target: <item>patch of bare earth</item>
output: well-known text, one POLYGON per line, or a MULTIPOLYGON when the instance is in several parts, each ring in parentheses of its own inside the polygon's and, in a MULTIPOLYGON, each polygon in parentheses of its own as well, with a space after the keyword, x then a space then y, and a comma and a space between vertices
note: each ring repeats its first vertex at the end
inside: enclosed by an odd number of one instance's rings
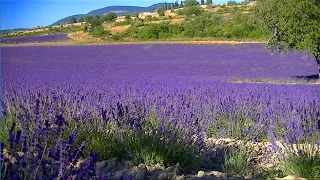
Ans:
POLYGON ((93 37, 86 32, 79 31, 74 33, 69 33, 68 36, 71 40, 72 39, 74 42, 79 43, 102 43, 106 42, 101 39, 93 37))
POLYGON ((121 33, 128 29, 130 26, 131 25, 125 25, 121 26, 113 26, 107 29, 109 29, 111 33, 112 34, 121 33))
POLYGON ((170 24, 182 24, 184 22, 185 18, 178 18, 174 19, 171 19, 170 24))

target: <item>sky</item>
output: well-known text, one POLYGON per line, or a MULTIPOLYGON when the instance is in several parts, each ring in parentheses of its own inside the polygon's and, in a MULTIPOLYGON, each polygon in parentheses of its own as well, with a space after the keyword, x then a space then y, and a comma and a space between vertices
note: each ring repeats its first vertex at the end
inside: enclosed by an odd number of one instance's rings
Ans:
MULTIPOLYGON (((71 16, 77 14, 85 14, 93 10, 109 6, 117 5, 140 6, 145 7, 150 6, 157 3, 161 3, 165 1, 169 3, 176 0, 90 0, 92 1, 86 0, 0 0, 0 29, 3 30, 7 29, 24 28, 31 28, 39 26, 46 26, 66 17, 71 16)), ((228 0, 213 0, 214 3, 221 3, 228 2, 228 0)))

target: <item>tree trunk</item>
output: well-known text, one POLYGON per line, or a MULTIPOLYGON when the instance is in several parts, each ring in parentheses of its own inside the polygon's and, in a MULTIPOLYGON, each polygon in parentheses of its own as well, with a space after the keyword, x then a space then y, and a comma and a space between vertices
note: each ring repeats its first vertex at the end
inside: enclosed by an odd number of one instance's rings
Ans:
POLYGON ((318 78, 317 82, 320 83, 320 57, 319 56, 317 57, 316 58, 318 69, 318 78))

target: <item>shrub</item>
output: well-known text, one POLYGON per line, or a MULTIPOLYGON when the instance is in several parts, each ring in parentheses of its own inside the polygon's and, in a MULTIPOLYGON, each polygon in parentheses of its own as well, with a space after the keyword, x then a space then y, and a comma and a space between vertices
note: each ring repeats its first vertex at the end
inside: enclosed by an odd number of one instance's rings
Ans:
POLYGON ((165 10, 166 12, 165 8, 161 7, 157 9, 157 12, 159 16, 165 16, 165 10))
POLYGON ((250 155, 245 149, 241 148, 232 148, 228 153, 226 150, 225 154, 224 159, 225 157, 225 162, 223 163, 222 168, 223 172, 233 175, 243 175, 243 171, 245 170, 247 166, 249 161, 250 155))
POLYGON ((122 39, 123 37, 119 34, 113 34, 112 36, 111 34, 111 39, 115 41, 118 41, 122 39))
POLYGON ((196 15, 197 16, 201 14, 201 12, 199 8, 200 7, 194 6, 190 6, 192 7, 188 7, 184 8, 183 13, 184 15, 189 16, 196 15))
POLYGON ((284 172, 288 175, 296 175, 296 176, 305 178, 309 179, 313 179, 319 177, 320 177, 320 156, 319 152, 314 151, 314 156, 310 156, 310 154, 306 152, 300 150, 299 153, 290 153, 285 155, 283 159, 283 168, 284 172))

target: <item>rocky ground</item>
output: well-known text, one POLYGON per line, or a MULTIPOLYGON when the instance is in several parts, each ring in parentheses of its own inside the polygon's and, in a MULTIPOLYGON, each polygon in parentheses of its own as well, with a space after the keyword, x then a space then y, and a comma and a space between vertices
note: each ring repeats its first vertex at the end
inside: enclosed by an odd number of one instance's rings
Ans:
POLYGON ((266 171, 277 169, 276 162, 279 156, 272 151, 270 143, 258 143, 239 141, 228 139, 207 139, 205 151, 198 166, 191 170, 184 170, 178 164, 174 166, 166 167, 160 165, 148 166, 143 164, 135 165, 130 161, 114 159, 103 161, 97 163, 97 171, 101 174, 106 175, 110 179, 118 179, 130 177, 133 179, 152 179, 163 180, 176 179, 180 180, 189 179, 262 179, 266 171), (238 148, 241 146, 251 152, 248 161, 248 166, 244 171, 243 176, 226 174, 222 172, 222 165, 224 161, 224 152, 234 148, 238 148))

